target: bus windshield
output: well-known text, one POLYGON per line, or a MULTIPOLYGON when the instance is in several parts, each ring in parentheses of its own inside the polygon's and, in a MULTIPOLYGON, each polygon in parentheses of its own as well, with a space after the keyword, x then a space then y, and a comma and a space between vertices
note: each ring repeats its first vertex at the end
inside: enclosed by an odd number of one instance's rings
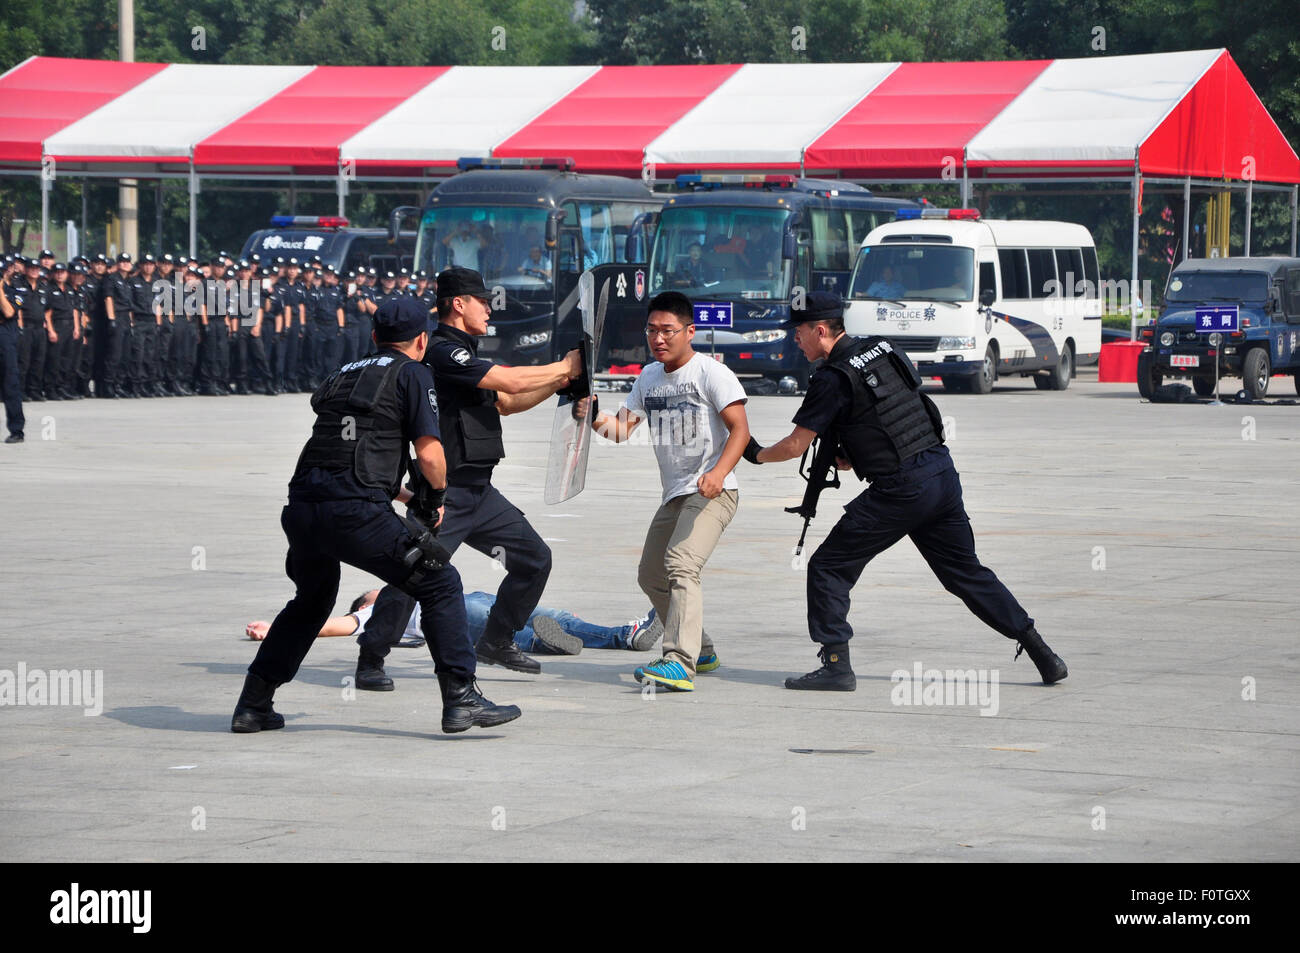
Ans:
POLYGON ((739 207, 665 207, 661 213, 651 258, 651 291, 677 290, 689 296, 720 295, 760 299, 778 299, 787 296, 788 272, 781 257, 783 228, 790 213, 789 209, 762 209, 739 207))
POLYGON ((1263 301, 1268 299, 1268 276, 1259 272, 1227 272, 1215 270, 1198 271, 1189 270, 1174 274, 1170 281, 1165 300, 1170 303, 1195 303, 1211 301, 1235 302, 1240 301, 1263 301))
POLYGON ((546 210, 538 208, 499 206, 445 206, 429 208, 424 212, 418 236, 416 252, 417 267, 434 274, 453 264, 479 271, 488 287, 499 285, 516 290, 551 288, 552 281, 552 256, 545 247, 546 210))
POLYGON ((864 247, 860 251, 852 282, 850 297, 854 299, 906 301, 911 300, 959 302, 973 300, 973 249, 942 245, 899 243, 864 247))

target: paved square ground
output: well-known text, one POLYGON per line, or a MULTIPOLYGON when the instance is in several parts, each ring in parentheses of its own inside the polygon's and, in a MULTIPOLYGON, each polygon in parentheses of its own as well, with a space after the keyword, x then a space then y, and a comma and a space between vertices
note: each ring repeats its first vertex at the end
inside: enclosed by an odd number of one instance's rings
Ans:
MULTIPOLYGON (((908 541, 873 562, 855 593, 853 659, 860 685, 853 695, 786 692, 782 679, 816 666, 805 625, 803 576, 790 560, 800 521, 781 511, 803 492, 793 465, 741 466, 741 509, 705 573, 706 622, 723 662, 692 694, 643 697, 630 672, 646 656, 594 649, 572 658, 544 657, 541 677, 481 669, 485 694, 524 707, 524 717, 505 728, 443 737, 433 668, 425 650, 394 652, 395 693, 346 695, 341 683, 356 663, 352 639, 321 640, 277 699, 287 729, 245 737, 228 733, 229 717, 254 645, 241 635, 246 620, 272 617, 290 595, 277 514, 311 418, 306 395, 28 404, 28 443, 0 448, 0 581, 6 624, 0 638, 0 670, 103 670, 103 714, 87 717, 79 707, 0 707, 0 857, 11 860, 808 859, 897 860, 1300 860, 1300 660, 1299 407, 1170 406, 1141 403, 1132 385, 1101 385, 1088 370, 1065 393, 1037 392, 1028 381, 1008 381, 988 397, 934 394, 947 417, 982 560, 1005 580, 1070 667, 1070 678, 1051 689, 1038 683, 1031 663, 944 592, 908 541), (894 705, 891 672, 984 669, 999 676, 996 715, 970 705, 894 705)), ((557 508, 542 504, 550 406, 506 421, 507 457, 496 482, 553 545, 555 568, 542 603, 614 624, 645 612, 634 576, 643 533, 658 498, 657 473, 648 446, 595 446, 586 492, 557 508)), ((797 398, 751 399, 750 424, 762 443, 786 434, 797 398)), ((494 589, 500 576, 491 560, 464 549, 456 559, 468 589, 494 589)), ((809 544, 820 542, 851 494, 827 494, 809 544)), ((340 609, 370 581, 345 566, 340 609)))

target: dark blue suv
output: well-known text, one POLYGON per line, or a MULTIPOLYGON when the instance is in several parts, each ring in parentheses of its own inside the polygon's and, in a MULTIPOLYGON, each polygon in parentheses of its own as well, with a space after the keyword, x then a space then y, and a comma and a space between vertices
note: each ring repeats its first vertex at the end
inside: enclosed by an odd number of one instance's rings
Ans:
POLYGON ((1137 373, 1139 393, 1151 400, 1166 379, 1191 379, 1196 394, 1206 397, 1214 393, 1216 359, 1220 377, 1239 377, 1252 400, 1265 397, 1272 374, 1293 374, 1300 393, 1300 259, 1280 257, 1231 257, 1185 260, 1171 273, 1162 310, 1156 322, 1141 329, 1140 338, 1149 345, 1138 359, 1137 373), (1224 334, 1216 347, 1211 335, 1196 332, 1196 308, 1235 306, 1239 308, 1240 330, 1224 334))

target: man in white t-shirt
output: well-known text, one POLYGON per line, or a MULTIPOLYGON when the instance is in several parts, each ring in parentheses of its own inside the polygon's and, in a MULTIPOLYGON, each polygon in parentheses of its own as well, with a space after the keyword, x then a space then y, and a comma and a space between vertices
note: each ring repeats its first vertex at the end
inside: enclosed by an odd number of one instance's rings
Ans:
POLYGON ((663 657, 634 671, 637 680, 691 692, 696 671, 710 671, 719 665, 712 645, 704 646, 701 571, 738 507, 738 482, 733 471, 749 441, 745 393, 734 373, 724 365, 692 350, 695 329, 691 301, 679 292, 663 292, 650 301, 646 333, 650 350, 657 361, 644 368, 617 416, 595 413, 591 422, 597 432, 616 442, 624 441, 641 422, 647 422, 660 471, 663 497, 647 532, 637 579, 664 624, 663 657))

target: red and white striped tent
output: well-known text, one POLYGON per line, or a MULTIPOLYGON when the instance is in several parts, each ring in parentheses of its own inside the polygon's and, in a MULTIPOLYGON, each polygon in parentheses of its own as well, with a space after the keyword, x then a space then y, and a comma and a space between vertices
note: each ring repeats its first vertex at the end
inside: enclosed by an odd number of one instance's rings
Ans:
POLYGON ((1300 161, 1226 50, 1008 62, 506 67, 374 67, 198 65, 31 58, 0 77, 0 172, 138 177, 190 177, 192 192, 202 177, 338 178, 341 207, 349 178, 427 179, 450 174, 459 156, 569 156, 579 171, 664 177, 699 170, 787 170, 871 182, 961 180, 965 200, 970 180, 1132 178, 1136 206, 1141 180, 1166 182, 1290 186, 1293 211, 1300 161))

